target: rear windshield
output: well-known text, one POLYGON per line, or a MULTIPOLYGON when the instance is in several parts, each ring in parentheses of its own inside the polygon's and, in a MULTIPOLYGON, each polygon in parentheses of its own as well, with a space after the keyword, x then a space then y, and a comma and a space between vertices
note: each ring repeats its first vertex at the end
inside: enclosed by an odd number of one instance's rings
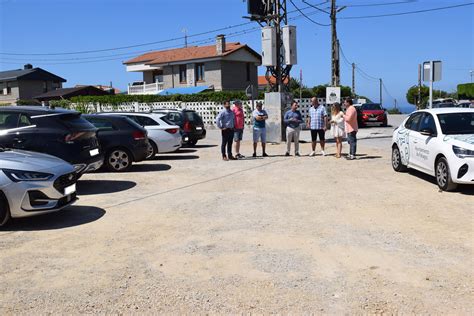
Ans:
POLYGON ((365 104, 363 105, 362 106, 362 110, 380 110, 382 109, 380 105, 378 104, 365 104))
POLYGON ((468 113, 456 113, 438 114, 438 118, 440 123, 443 134, 447 135, 460 134, 474 134, 474 113, 468 113))
POLYGON ((162 116, 160 119, 166 123, 170 125, 176 125, 176 123, 174 122, 166 116, 162 116))
POLYGON ((188 111, 190 112, 185 112, 186 119, 189 121, 199 125, 203 124, 203 122, 201 118, 197 113, 188 111))

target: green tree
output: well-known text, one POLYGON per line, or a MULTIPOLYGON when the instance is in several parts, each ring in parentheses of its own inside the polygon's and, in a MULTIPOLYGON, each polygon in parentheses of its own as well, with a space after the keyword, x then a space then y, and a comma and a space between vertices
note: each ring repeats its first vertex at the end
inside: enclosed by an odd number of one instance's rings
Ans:
MULTIPOLYGON (((419 86, 415 85, 411 87, 407 90, 406 97, 408 103, 413 105, 418 106, 418 87, 419 86)), ((421 102, 419 108, 423 109, 426 108, 429 98, 429 89, 428 87, 423 85, 421 88, 421 102)))

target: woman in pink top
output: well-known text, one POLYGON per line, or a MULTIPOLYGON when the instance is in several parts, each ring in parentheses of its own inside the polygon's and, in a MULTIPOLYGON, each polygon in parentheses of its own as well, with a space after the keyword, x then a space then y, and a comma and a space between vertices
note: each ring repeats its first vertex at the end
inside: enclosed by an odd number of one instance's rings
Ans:
POLYGON ((238 101, 234 101, 234 106, 232 110, 234 114, 234 138, 236 155, 235 157, 239 159, 244 157, 244 156, 240 154, 240 143, 243 137, 243 135, 245 120, 244 112, 243 110, 241 101, 236 100, 238 101))
POLYGON ((345 128, 347 135, 348 142, 350 146, 350 153, 348 159, 350 160, 354 160, 356 156, 357 144, 357 139, 356 135, 358 130, 357 115, 357 111, 353 105, 352 99, 348 98, 344 102, 346 109, 346 113, 344 114, 345 128))

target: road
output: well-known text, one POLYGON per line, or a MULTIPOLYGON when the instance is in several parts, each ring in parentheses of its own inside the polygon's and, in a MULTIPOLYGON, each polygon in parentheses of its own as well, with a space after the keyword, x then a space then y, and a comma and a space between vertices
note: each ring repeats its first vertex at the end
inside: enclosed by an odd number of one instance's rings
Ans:
MULTIPOLYGON (((473 187, 463 187, 455 193, 439 192, 433 180, 416 172, 397 174, 391 169, 389 139, 392 128, 370 128, 360 132, 381 138, 360 140, 358 161, 348 161, 333 157, 282 157, 284 145, 270 145, 268 151, 274 157, 223 162, 216 143, 218 131, 211 131, 208 138, 193 149, 184 149, 179 153, 164 155, 133 167, 131 172, 122 174, 97 173, 84 176, 78 187, 80 202, 65 211, 36 218, 17 220, 0 231, 0 314, 139 313, 277 313, 357 314, 368 313, 473 314, 473 187)), ((251 142, 244 141, 242 153, 251 153, 251 142)), ((328 144, 328 154, 334 154, 334 144, 328 144)), ((302 144, 304 152, 309 153, 309 144, 302 144)))

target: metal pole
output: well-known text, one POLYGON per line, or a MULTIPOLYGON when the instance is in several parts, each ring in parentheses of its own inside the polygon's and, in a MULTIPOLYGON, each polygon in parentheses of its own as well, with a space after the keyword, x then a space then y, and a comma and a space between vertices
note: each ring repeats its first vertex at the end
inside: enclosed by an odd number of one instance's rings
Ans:
POLYGON ((433 104, 433 61, 430 61, 430 78, 429 83, 430 81, 429 94, 429 108, 432 108, 433 104))
POLYGON ((276 81, 278 92, 283 92, 282 81, 282 77, 281 56, 281 29, 280 25, 281 21, 280 10, 280 0, 277 0, 275 4, 276 23, 275 28, 276 26, 276 33, 277 59, 276 74, 277 76, 276 81))
POLYGON ((300 101, 301 103, 302 95, 302 69, 300 69, 300 88, 299 86, 300 90, 299 88, 300 92, 299 90, 300 94, 300 101))
POLYGON ((418 111, 421 107, 421 101, 422 103, 421 95, 422 77, 422 66, 420 63, 418 66, 418 92, 417 105, 417 109, 418 111))
POLYGON ((354 98, 356 97, 355 82, 355 63, 352 63, 352 94, 354 98))
POLYGON ((380 89, 379 94, 380 92, 379 96, 380 104, 382 106, 383 101, 382 98, 382 94, 383 82, 381 77, 379 80, 380 87, 378 88, 380 89))

